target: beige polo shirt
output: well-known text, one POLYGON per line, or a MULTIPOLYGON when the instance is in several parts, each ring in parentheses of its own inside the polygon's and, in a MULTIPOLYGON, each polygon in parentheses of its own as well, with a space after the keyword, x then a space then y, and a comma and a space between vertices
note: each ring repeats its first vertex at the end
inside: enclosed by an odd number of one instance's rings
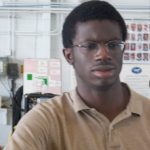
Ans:
POLYGON ((86 106, 75 91, 69 93, 65 93, 61 96, 59 96, 37 105, 22 118, 17 127, 16 130, 8 144, 5 150, 150 150, 150 100, 143 97, 132 91, 130 101, 126 109, 121 113, 111 122, 103 115, 97 111, 93 108, 86 106))

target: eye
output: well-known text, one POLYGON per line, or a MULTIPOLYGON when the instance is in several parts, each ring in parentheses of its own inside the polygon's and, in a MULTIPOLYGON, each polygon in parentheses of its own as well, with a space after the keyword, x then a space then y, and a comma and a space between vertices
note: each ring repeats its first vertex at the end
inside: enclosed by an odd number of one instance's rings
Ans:
POLYGON ((87 43, 86 43, 82 46, 90 50, 97 49, 97 43, 91 42, 87 43))
POLYGON ((121 49, 121 44, 118 42, 109 42, 107 45, 109 49, 113 50, 117 49, 121 49))

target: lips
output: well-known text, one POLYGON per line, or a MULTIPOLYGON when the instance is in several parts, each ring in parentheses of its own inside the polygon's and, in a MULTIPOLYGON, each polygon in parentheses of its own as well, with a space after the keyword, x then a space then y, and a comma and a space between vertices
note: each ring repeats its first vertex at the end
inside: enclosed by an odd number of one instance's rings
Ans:
POLYGON ((97 66, 92 69, 93 76, 94 74, 96 77, 103 78, 108 78, 112 76, 113 76, 115 68, 114 66, 110 65, 99 65, 101 66, 97 66))

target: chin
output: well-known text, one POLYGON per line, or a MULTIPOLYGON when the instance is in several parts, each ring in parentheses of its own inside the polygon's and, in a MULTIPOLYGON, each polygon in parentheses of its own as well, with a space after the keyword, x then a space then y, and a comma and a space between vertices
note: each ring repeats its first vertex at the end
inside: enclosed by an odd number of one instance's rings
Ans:
POLYGON ((113 85, 111 84, 107 85, 102 85, 97 88, 102 91, 107 91, 112 88, 113 85))
POLYGON ((117 83, 117 80, 112 80, 114 81, 110 80, 104 80, 102 81, 102 80, 98 82, 98 80, 94 85, 93 83, 93 88, 105 91, 110 89, 111 88, 117 83))

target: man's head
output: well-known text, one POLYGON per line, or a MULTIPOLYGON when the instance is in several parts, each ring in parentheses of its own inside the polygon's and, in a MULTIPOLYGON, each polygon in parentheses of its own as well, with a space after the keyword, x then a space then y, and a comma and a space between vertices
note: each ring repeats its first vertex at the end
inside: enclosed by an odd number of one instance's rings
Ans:
POLYGON ((120 82, 119 78, 119 74, 122 66, 122 57, 124 49, 124 42, 126 39, 127 34, 125 22, 121 16, 113 6, 106 2, 100 1, 90 1, 81 4, 74 9, 68 16, 64 24, 62 33, 63 37, 64 50, 63 50, 66 60, 74 67, 76 75, 78 87, 85 87, 107 89, 113 85, 120 82))
POLYGON ((123 19, 116 9, 111 5, 108 3, 104 1, 103 1, 94 0, 90 1, 83 3, 77 7, 67 16, 63 26, 62 34, 63 44, 65 48, 67 48, 71 47, 73 43, 72 42, 75 36, 76 32, 76 27, 77 23, 82 22, 86 22, 92 20, 98 20, 100 21, 105 20, 109 20, 114 21, 118 23, 121 30, 122 36, 122 40, 125 41, 127 37, 127 31, 125 23, 123 19))

